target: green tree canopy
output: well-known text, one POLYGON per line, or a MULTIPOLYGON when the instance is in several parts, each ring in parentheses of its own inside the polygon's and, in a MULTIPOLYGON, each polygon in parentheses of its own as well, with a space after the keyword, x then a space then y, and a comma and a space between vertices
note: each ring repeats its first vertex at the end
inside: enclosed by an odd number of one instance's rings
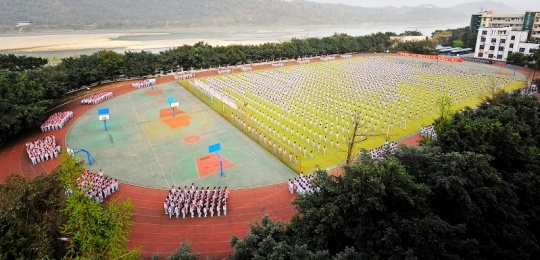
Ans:
POLYGON ((0 54, 0 70, 17 71, 23 71, 32 70, 36 69, 41 68, 47 64, 47 60, 43 58, 35 57, 19 56, 12 54, 0 54))
POLYGON ((517 52, 511 52, 513 53, 509 53, 507 58, 506 63, 509 64, 520 66, 525 66, 523 65, 527 64, 527 58, 523 53, 517 52))
POLYGON ((134 208, 133 203, 129 200, 122 200, 114 199, 108 202, 105 207, 98 202, 91 199, 79 189, 76 180, 84 170, 82 163, 76 161, 74 157, 62 152, 61 158, 62 162, 58 169, 62 175, 63 185, 73 193, 67 199, 63 211, 68 217, 63 229, 66 235, 71 238, 67 254, 68 257, 87 259, 138 259, 139 255, 139 251, 127 249, 128 239, 131 233, 131 228, 133 224, 132 217, 134 213, 134 208))
POLYGON ((452 42, 452 47, 456 48, 458 47, 462 47, 464 46, 464 42, 462 40, 458 39, 457 39, 453 41, 452 42))
POLYGON ((58 172, 55 171, 49 175, 40 175, 35 178, 24 177, 17 175, 10 175, 4 184, 0 184, 0 259, 58 259, 62 257, 65 251, 63 246, 58 239, 62 236, 61 229, 66 217, 61 210, 64 204, 64 189, 58 172))
POLYGON ((409 30, 407 31, 403 31, 405 32, 398 34, 401 36, 423 36, 423 35, 420 31, 416 30, 413 31, 409 30))
POLYGON ((168 256, 167 260, 198 260, 199 258, 199 254, 192 253, 191 248, 191 247, 187 242, 183 242, 180 246, 180 248, 168 256))

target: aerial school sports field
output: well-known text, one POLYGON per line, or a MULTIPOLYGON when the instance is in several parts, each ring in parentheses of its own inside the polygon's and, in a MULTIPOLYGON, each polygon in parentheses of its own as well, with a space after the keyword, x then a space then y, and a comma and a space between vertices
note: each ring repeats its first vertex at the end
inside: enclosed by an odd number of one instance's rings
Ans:
POLYGON ((512 76, 511 70, 494 68, 472 63, 460 64, 432 61, 398 56, 376 57, 360 57, 251 72, 180 81, 156 86, 154 90, 143 89, 118 97, 99 105, 81 117, 68 133, 66 143, 72 149, 84 148, 92 152, 98 164, 88 167, 92 170, 106 169, 107 174, 124 182, 147 187, 164 188, 189 185, 194 182, 199 186, 227 186, 234 189, 266 185, 283 182, 301 172, 309 173, 318 168, 327 169, 345 162, 348 143, 352 135, 354 116, 358 116, 361 122, 357 140, 364 140, 356 146, 354 153, 379 147, 387 141, 396 141, 417 132, 421 125, 430 125, 438 115, 437 100, 443 96, 449 97, 455 110, 468 106, 474 106, 496 89, 512 90, 523 86, 522 78, 512 76), (221 155, 226 177, 220 177, 218 156, 208 153, 208 145, 221 143, 221 155), (111 119, 105 132, 103 122, 97 121, 97 109, 109 107, 111 119), (173 112, 166 100, 173 96, 181 105, 173 112))
MULTIPOLYGON (((75 111, 75 116, 64 129, 59 130, 54 134, 62 140, 61 144, 74 149, 87 148, 98 162, 88 168, 95 172, 103 167, 106 175, 120 179, 124 183, 114 196, 118 198, 131 198, 137 209, 133 234, 130 238, 130 248, 140 247, 145 255, 149 256, 156 252, 167 254, 177 249, 179 241, 189 241, 194 251, 210 257, 226 257, 232 250, 229 241, 232 234, 243 236, 250 229, 246 223, 258 220, 265 214, 270 214, 273 219, 289 220, 295 211, 290 202, 293 196, 288 193, 286 183, 251 189, 232 190, 230 200, 230 214, 223 218, 171 220, 164 215, 161 206, 169 185, 189 185, 193 182, 200 187, 217 185, 235 188, 252 187, 282 182, 296 173, 299 168, 275 152, 259 145, 258 136, 246 135, 238 120, 242 118, 239 112, 232 124, 226 121, 223 116, 230 117, 231 109, 219 103, 219 96, 213 101, 200 92, 193 95, 187 92, 194 89, 186 80, 183 87, 173 82, 156 85, 154 92, 147 88, 138 90, 126 85, 113 89, 115 98, 94 106, 82 106, 76 103, 70 103, 58 109, 75 111), (222 156, 230 163, 225 165, 225 177, 219 177, 215 159, 208 155, 207 146, 216 142, 222 142, 222 156), (98 118, 97 109, 104 107, 111 109, 107 132, 98 118), (165 99, 172 96, 181 104, 173 118, 171 108, 165 99), (196 97, 211 105, 206 105, 196 97)), ((336 83, 346 81, 336 75, 362 75, 361 70, 349 70, 341 65, 350 62, 364 63, 367 67, 366 77, 381 80, 395 67, 397 79, 405 91, 411 88, 418 88, 420 95, 414 100, 422 100, 419 110, 426 103, 426 113, 422 122, 417 122, 417 127, 412 127, 412 121, 407 123, 407 129, 389 133, 392 141, 417 131, 421 123, 428 124, 431 111, 428 105, 434 92, 427 92, 432 85, 450 93, 463 93, 463 99, 475 104, 486 93, 491 93, 493 88, 484 89, 484 94, 475 96, 475 86, 460 89, 459 85, 473 79, 473 75, 485 74, 490 87, 499 80, 510 83, 498 85, 508 90, 522 85, 524 77, 520 74, 513 78, 513 71, 504 68, 466 62, 461 64, 414 59, 388 55, 383 58, 389 62, 389 67, 377 66, 368 57, 364 57, 305 65, 290 66, 293 62, 287 63, 285 68, 213 77, 220 80, 253 77, 266 73, 282 83, 269 85, 261 78, 251 84, 241 84, 252 89, 261 84, 270 88, 277 86, 293 88, 294 84, 317 85, 317 81, 327 81, 320 87, 337 85, 329 88, 323 98, 338 90, 347 93, 347 89, 336 83), (463 74, 450 81, 450 74, 446 76, 428 70, 430 66, 459 69, 463 74), (301 75, 303 70, 310 72, 301 79, 281 80, 275 73, 292 76, 301 75), (422 75, 449 79, 444 87, 443 80, 430 80, 422 75), (404 65, 419 66, 407 74, 404 65), (422 85, 412 82, 416 80, 429 80, 422 85)), ((39 173, 52 171, 58 164, 58 158, 35 165, 31 164, 24 150, 25 142, 41 138, 49 133, 37 133, 17 139, 2 148, 0 174, 2 179, 13 173, 34 176, 39 173)), ((307 108, 314 107, 313 117, 322 115, 321 106, 308 99, 297 101, 298 112, 307 114, 307 108), (306 111, 300 111, 305 103, 306 111)), ((304 133, 303 126, 297 127, 301 121, 292 112, 285 117, 273 116, 287 122, 300 134, 304 133), (292 120, 298 121, 295 128, 292 120)), ((377 102, 377 93, 371 94, 366 90, 367 101, 375 100, 375 105, 364 104, 367 116, 376 114, 377 102)), ((290 92, 291 98, 309 97, 308 89, 299 88, 296 93, 290 92)), ((281 102, 262 102, 267 98, 263 94, 260 103, 277 111, 281 102)), ((252 101, 256 96, 248 92, 247 109, 252 106, 264 111, 262 106, 258 106, 252 101)), ((385 116, 393 122, 393 110, 379 118, 378 129, 382 128, 385 116)), ((246 109, 245 116, 263 120, 259 113, 246 109)), ((406 111, 403 116, 408 118, 408 109, 417 107, 413 103, 405 108, 405 104, 394 107, 406 111)), ((309 157, 301 159, 303 171, 308 172, 310 161, 309 157)), ((222 87, 224 92, 234 96, 234 86, 222 87)), ((335 95, 339 103, 339 97, 353 97, 354 93, 335 95)), ((380 95, 380 101, 395 96, 390 94, 380 95)), ((160 78, 157 83, 169 82, 170 78, 160 78)), ((369 83, 350 86, 370 86, 378 83, 369 83)), ((218 74, 214 72, 196 73, 200 75, 218 74)), ((322 156, 315 154, 315 160, 324 160, 322 156)), ((398 113, 396 122, 400 121, 402 115, 398 113)), ((361 144, 369 149, 367 141, 361 144)), ((252 123, 262 134, 262 129, 252 123)), ((201 82, 208 82, 209 78, 204 78, 201 82)), ((384 142, 385 133, 379 142, 384 142)))

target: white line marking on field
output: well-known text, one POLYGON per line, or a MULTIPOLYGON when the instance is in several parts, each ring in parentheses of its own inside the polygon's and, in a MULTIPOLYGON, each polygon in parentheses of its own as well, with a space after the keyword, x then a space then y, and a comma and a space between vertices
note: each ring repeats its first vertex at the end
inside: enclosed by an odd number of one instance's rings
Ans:
POLYGON ((138 122, 142 122, 141 121, 137 112, 136 107, 135 108, 133 101, 132 103, 131 94, 128 94, 129 99, 131 104, 132 104, 134 110, 137 116, 138 122))
POLYGON ((257 160, 261 158, 254 152, 248 146, 232 133, 222 125, 220 121, 218 119, 214 119, 222 128, 223 129, 231 135, 240 143, 253 155, 255 155, 252 157, 257 158, 254 160, 257 160))
MULTIPOLYGON (((144 132, 149 145, 152 151, 160 169, 163 176, 167 183, 167 186, 171 186, 170 185, 165 175, 162 167, 157 156, 153 147, 149 139, 145 129, 144 126, 141 125, 141 127, 143 131, 144 132)), ((174 178, 173 181, 174 183, 174 178)))

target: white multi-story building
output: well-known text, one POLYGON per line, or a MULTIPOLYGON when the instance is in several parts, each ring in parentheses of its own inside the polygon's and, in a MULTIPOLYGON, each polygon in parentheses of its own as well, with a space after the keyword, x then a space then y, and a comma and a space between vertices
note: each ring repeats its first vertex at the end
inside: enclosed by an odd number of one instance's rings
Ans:
POLYGON ((507 58, 509 53, 518 52, 528 55, 533 53, 540 48, 540 11, 537 12, 529 11, 523 14, 496 14, 490 11, 488 11, 471 16, 471 31, 477 31, 477 39, 474 57, 484 58, 503 61, 507 58))
POLYGON ((507 58, 509 53, 518 52, 528 55, 533 53, 540 48, 540 44, 527 42, 528 35, 527 31, 519 31, 515 30, 511 27, 507 27, 503 28, 479 28, 474 57, 491 59, 503 61, 507 58))

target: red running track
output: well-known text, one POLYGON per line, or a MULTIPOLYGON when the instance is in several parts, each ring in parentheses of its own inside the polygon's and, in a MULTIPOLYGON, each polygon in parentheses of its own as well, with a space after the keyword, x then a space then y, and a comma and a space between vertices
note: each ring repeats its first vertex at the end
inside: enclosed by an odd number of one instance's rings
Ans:
POLYGON ((167 191, 125 185, 112 197, 123 198, 131 198, 135 206, 136 212, 134 219, 133 233, 129 243, 129 248, 140 248, 147 259, 154 253, 158 253, 163 257, 178 249, 181 243, 186 241, 191 244, 193 252, 200 253, 202 258, 210 257, 221 258, 227 258, 232 251, 230 240, 233 233, 242 239, 249 230, 248 224, 261 219, 265 214, 269 214, 274 220, 279 220, 289 221, 295 212, 291 202, 294 196, 289 193, 286 183, 271 186, 231 191, 229 198, 228 212, 227 216, 199 218, 191 218, 186 216, 186 219, 170 219, 165 215, 162 205, 167 191))

